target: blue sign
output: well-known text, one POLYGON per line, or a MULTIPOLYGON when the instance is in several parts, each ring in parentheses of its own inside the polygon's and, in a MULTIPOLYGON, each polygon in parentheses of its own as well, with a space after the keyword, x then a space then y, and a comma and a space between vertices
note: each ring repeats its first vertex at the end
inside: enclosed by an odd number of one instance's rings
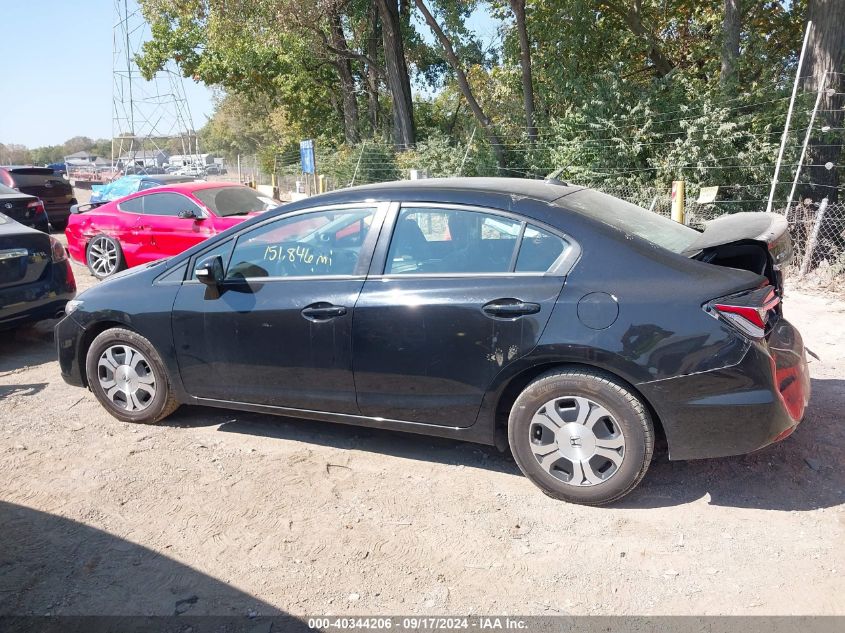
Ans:
POLYGON ((314 143, 313 139, 309 139, 300 141, 300 157, 302 168, 302 172, 308 174, 315 174, 315 166, 314 143))

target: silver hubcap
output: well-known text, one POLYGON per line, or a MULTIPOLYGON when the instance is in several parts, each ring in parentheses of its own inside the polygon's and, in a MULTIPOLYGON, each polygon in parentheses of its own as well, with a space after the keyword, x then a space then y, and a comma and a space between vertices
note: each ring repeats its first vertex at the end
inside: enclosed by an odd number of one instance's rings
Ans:
POLYGON ((91 268, 96 274, 104 276, 112 274, 116 268, 118 256, 117 247, 113 241, 100 237, 94 239, 90 245, 88 251, 88 263, 91 268))
POLYGON ((139 351, 127 345, 119 344, 107 348, 101 355, 98 362, 98 375, 99 383, 109 400, 118 408, 132 412, 141 411, 150 405, 156 393, 156 381, 149 362, 139 351))
POLYGON ((536 411, 529 428, 529 441, 532 452, 543 469, 558 480, 573 486, 592 486, 608 481, 619 469, 625 456, 625 439, 621 428, 607 409, 588 398, 572 396, 564 396, 549 401, 536 411))

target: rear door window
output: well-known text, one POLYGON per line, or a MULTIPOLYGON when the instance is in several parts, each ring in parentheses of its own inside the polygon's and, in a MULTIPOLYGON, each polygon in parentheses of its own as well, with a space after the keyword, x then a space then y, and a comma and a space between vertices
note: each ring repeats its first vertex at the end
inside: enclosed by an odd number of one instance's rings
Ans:
POLYGON ((533 225, 529 225, 525 227, 516 265, 515 272, 547 272, 563 254, 567 243, 560 237, 533 225))
POLYGON ((481 212, 457 209, 439 209, 405 208, 399 213, 389 251, 385 274, 420 274, 435 273, 440 274, 509 273, 523 223, 506 217, 481 212))

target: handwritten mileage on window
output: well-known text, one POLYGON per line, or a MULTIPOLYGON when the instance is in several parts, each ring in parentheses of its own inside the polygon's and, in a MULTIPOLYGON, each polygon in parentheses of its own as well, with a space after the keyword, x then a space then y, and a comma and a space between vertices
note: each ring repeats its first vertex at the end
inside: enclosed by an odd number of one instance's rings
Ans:
POLYGON ((277 245, 268 245, 265 250, 263 259, 266 261, 287 261, 291 263, 300 263, 308 265, 323 266, 331 267, 332 263, 331 253, 327 254, 323 253, 314 253, 309 247, 299 246, 285 248, 285 247, 277 245))

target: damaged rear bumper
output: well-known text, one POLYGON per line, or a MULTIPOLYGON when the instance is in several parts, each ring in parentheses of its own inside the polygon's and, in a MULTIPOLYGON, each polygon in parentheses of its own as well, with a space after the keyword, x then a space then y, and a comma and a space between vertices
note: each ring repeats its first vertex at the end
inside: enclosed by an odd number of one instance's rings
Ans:
POLYGON ((789 436, 803 417, 810 395, 810 381, 803 342, 799 333, 786 319, 780 319, 766 340, 753 343, 739 363, 731 367, 640 384, 638 388, 655 407, 665 432, 671 460, 681 460, 738 455, 750 453, 789 436))

